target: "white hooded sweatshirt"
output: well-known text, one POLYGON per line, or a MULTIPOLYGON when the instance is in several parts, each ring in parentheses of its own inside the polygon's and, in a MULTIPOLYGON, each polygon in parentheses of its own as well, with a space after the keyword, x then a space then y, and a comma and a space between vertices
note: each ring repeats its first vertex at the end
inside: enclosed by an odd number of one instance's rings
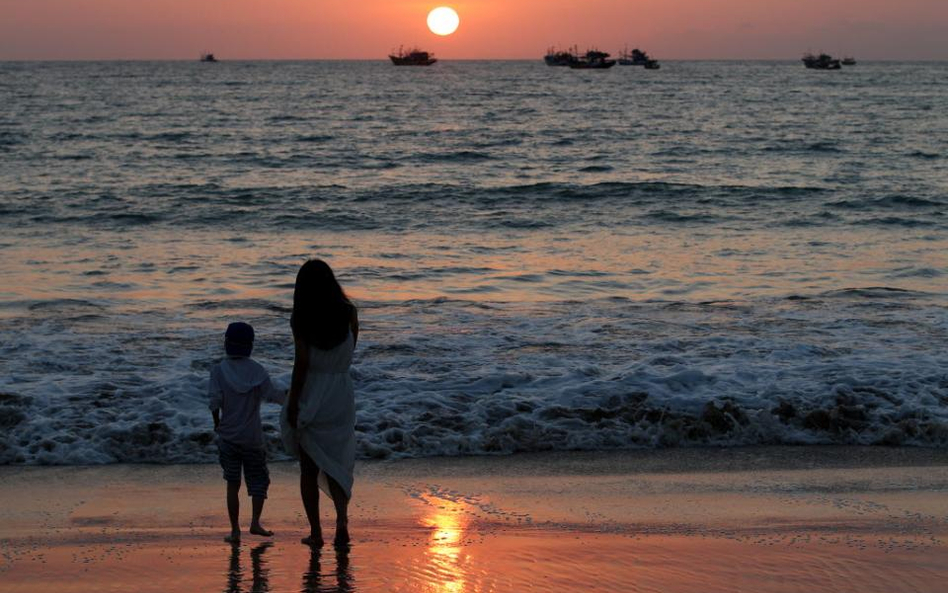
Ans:
POLYGON ((212 411, 221 409, 221 417, 217 432, 220 438, 230 443, 252 448, 260 448, 264 446, 262 426, 260 416, 260 405, 262 400, 282 404, 286 394, 273 385, 267 372, 260 364, 247 357, 228 357, 212 367, 208 387, 209 407, 212 411))

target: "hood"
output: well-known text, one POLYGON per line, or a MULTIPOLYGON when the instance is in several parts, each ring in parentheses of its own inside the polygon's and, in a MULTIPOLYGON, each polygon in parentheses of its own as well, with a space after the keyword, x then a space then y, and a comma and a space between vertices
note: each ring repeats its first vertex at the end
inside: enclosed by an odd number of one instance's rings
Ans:
POLYGON ((251 359, 241 357, 239 358, 225 358, 220 364, 221 379, 234 393, 246 393, 265 382, 268 378, 268 374, 262 366, 251 359))

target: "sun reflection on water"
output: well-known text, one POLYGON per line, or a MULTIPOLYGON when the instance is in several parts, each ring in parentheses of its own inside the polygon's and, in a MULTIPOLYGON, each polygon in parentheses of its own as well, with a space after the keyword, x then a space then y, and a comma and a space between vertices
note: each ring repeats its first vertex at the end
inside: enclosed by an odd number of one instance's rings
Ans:
POLYGON ((441 499, 427 499, 431 513, 421 518, 421 523, 430 530, 424 561, 428 563, 425 572, 430 579, 426 590, 441 593, 458 593, 465 590, 466 578, 468 570, 469 557, 463 549, 464 539, 470 523, 465 504, 441 499))

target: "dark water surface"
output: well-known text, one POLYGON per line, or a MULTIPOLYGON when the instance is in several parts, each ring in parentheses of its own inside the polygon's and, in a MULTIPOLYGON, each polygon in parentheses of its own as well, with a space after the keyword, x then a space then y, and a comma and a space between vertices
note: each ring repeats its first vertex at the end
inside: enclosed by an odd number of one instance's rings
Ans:
MULTIPOLYGON (((221 352, 220 336, 228 321, 244 318, 258 329, 257 357, 282 381, 288 378, 292 348, 287 320, 295 271, 306 257, 327 257, 362 308, 364 334, 357 356, 360 453, 378 457, 545 450, 763 443, 874 443, 948 445, 948 63, 863 63, 839 72, 810 72, 795 62, 667 62, 659 72, 624 66, 601 72, 576 72, 532 62, 444 62, 430 68, 395 68, 381 62, 107 63, 0 63, 0 462, 17 463, 179 462, 211 460, 215 451, 204 399, 207 369, 221 352)), ((268 431, 276 452, 275 410, 269 410, 268 431)))

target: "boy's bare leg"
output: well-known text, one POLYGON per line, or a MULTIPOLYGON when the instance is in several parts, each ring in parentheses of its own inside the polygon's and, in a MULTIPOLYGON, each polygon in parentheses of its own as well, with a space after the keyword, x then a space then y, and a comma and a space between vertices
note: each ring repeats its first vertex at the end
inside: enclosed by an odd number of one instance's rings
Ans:
POLYGON ((262 496, 252 496, 252 522, 249 530, 251 534, 267 537, 273 536, 273 532, 268 530, 264 529, 260 523, 260 519, 266 498, 262 496))
POLYGON ((348 503, 345 493, 341 486, 332 478, 327 475, 327 479, 335 508, 337 517, 336 526, 336 534, 334 540, 334 545, 339 546, 347 545, 350 541, 348 529, 348 515, 347 511, 348 503))
POLYGON ((227 482, 227 505, 229 518, 231 525, 231 534, 223 539, 229 543, 239 543, 241 537, 239 523, 239 498, 240 482, 227 482))

